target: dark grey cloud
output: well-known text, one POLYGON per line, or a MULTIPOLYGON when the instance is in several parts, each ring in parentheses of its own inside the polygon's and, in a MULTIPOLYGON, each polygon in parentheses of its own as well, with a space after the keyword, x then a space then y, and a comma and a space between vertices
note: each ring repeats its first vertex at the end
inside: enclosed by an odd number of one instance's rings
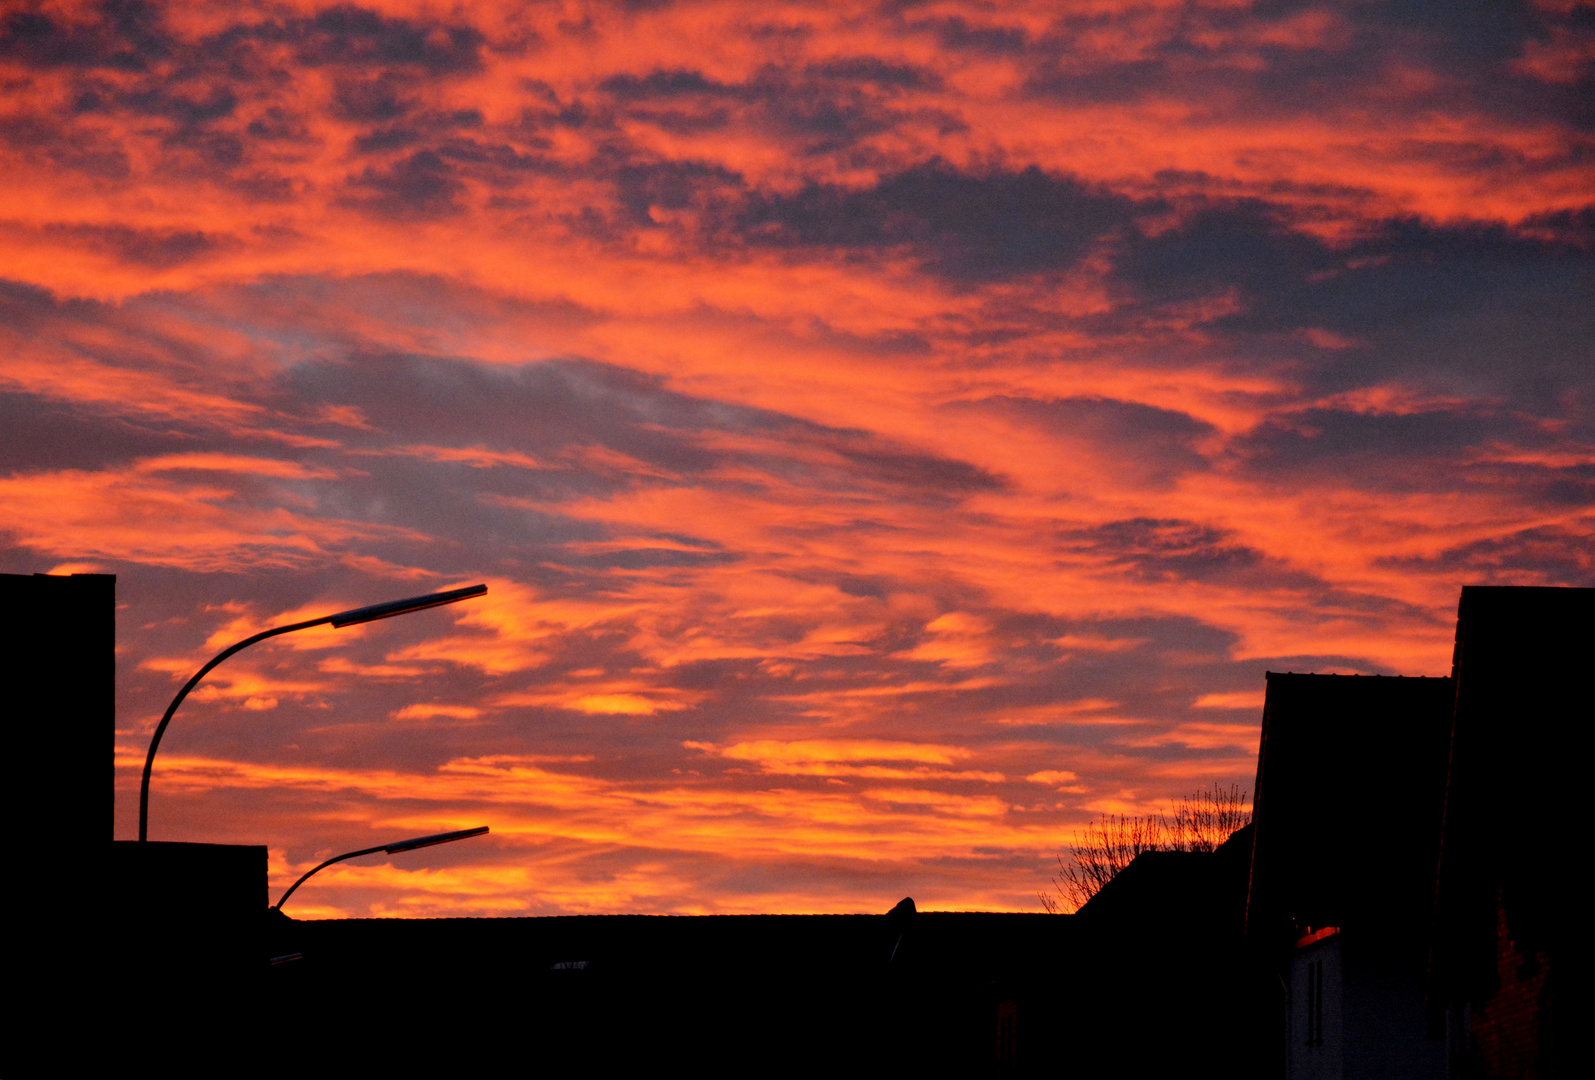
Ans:
POLYGON ((671 211, 688 208, 713 209, 740 195, 744 185, 740 176, 722 166, 688 160, 661 162, 643 162, 621 165, 614 175, 620 204, 634 225, 649 226, 654 224, 649 211, 654 205, 671 211))
POLYGON ((387 166, 367 168, 351 182, 355 192, 369 192, 362 198, 358 193, 353 200, 372 212, 391 218, 432 217, 455 213, 460 210, 458 198, 466 188, 454 169, 437 151, 423 148, 387 166))
POLYGON ((159 61, 193 65, 208 57, 238 62, 251 45, 288 45, 298 62, 308 65, 372 69, 396 68, 442 75, 479 69, 485 38, 475 27, 459 23, 387 16, 355 4, 336 4, 304 17, 242 22, 195 44, 179 40, 165 24, 166 5, 134 0, 101 0, 66 18, 33 5, 9 12, 0 22, 0 57, 35 67, 63 67, 143 72, 159 61))
MULTIPOLYGON (((1091 697, 1115 703, 1111 715, 1174 723, 1189 719, 1189 704, 1196 695, 1228 682, 1248 691, 1259 684, 1261 669, 1254 660, 1236 661, 1233 656, 1242 639, 1233 631, 1195 617, 1171 614, 1118 618, 1068 618, 1029 612, 977 609, 994 627, 993 640, 1001 654, 996 666, 1008 676, 996 685, 959 692, 960 705, 987 715, 1001 716, 1008 709, 1068 708, 1091 697), (1095 649, 1070 642, 1114 641, 1113 649, 1095 649), (1158 679, 1145 678, 1148 671, 1158 671, 1158 679)), ((1024 738, 1067 745, 1096 745, 1122 742, 1126 731, 1121 726, 1092 726, 1090 714, 1073 713, 1076 722, 1024 728, 1024 738)), ((994 724, 989 733, 998 738, 1011 737, 1013 728, 994 724)), ((979 740, 966 731, 954 735, 959 725, 949 723, 946 736, 979 740)), ((917 639, 911 638, 897 647, 911 647, 917 639)))
POLYGON ((0 392, 0 474, 76 469, 87 470, 113 468, 147 456, 195 450, 204 444, 194 435, 144 421, 82 409, 27 393, 0 392))
POLYGON ((1508 500, 1552 507, 1595 503, 1595 467, 1558 461, 1555 452, 1595 444, 1587 419, 1582 432, 1559 420, 1544 421, 1521 413, 1481 406, 1432 407, 1403 413, 1324 408, 1282 410, 1251 431, 1235 438, 1227 448, 1240 472, 1276 485, 1338 483, 1373 491, 1402 492, 1494 488, 1508 500))
POLYGON ((865 83, 892 89, 933 89, 942 86, 942 79, 934 70, 921 66, 890 62, 876 57, 866 55, 835 59, 806 66, 803 71, 808 76, 850 83, 865 83))
POLYGON ((1558 38, 1587 45, 1595 40, 1595 19, 1588 4, 1578 2, 1561 12, 1528 0, 1465 0, 1456 4, 1439 0, 1386 0, 1382 3, 1348 7, 1347 15, 1357 25, 1359 45, 1371 52, 1382 42, 1388 51, 1395 41, 1408 57, 1419 58, 1448 80, 1447 93, 1464 96, 1470 105, 1483 112, 1518 116, 1536 115, 1584 131, 1595 130, 1595 61, 1586 47, 1579 72, 1571 82, 1541 80, 1530 69, 1513 64, 1533 45, 1545 45, 1558 38))
MULTIPOLYGON (((58 311, 64 305, 48 290, 28 283, 0 277, 0 327, 21 334, 36 334, 46 323, 47 319, 58 311)), ((80 305, 80 309, 89 305, 80 305)))
POLYGON ((1206 328, 1233 341, 1268 341, 1269 364, 1290 355, 1293 374, 1318 392, 1332 392, 1394 380, 1475 396, 1503 396, 1539 415, 1565 414, 1569 388, 1595 385, 1588 344, 1595 336, 1595 250, 1577 239, 1574 216, 1556 219, 1574 238, 1546 236, 1544 230, 1487 222, 1441 224, 1408 218, 1375 222, 1354 239, 1337 246, 1296 229, 1283 211, 1255 199, 1199 208, 1176 227, 1152 235, 1131 232, 1118 249, 1112 274, 1125 302, 1114 318, 1136 319, 1201 300, 1222 300, 1205 319, 1206 328), (1339 336, 1346 347, 1326 349, 1300 345, 1301 335, 1319 329, 1339 336), (1297 346, 1278 344, 1294 335, 1297 346))
POLYGON ((847 465, 843 473, 856 475, 872 486, 896 489, 915 502, 954 502, 977 492, 999 490, 1006 486, 1002 478, 972 463, 887 445, 882 440, 862 432, 841 432, 834 429, 816 433, 815 441, 838 455, 847 465))
MULTIPOLYGON (((625 369, 583 361, 554 361, 516 366, 486 365, 437 358, 363 356, 353 363, 301 365, 281 387, 279 408, 290 409, 295 402, 358 407, 376 432, 349 434, 350 445, 365 448, 409 443, 521 453, 558 465, 569 452, 599 445, 666 475, 699 480, 730 459, 838 493, 890 489, 897 498, 938 503, 1001 487, 1002 480, 969 463, 908 449, 865 432, 829 427, 770 411, 733 405, 667 390, 660 380, 625 369), (757 447, 733 451, 713 448, 704 438, 717 431, 758 437, 757 447)), ((652 480, 599 465, 532 473, 507 468, 518 493, 557 499, 652 480)))
POLYGON ((1033 166, 1018 172, 965 173, 939 160, 884 177, 870 188, 848 189, 814 183, 791 195, 754 195, 736 217, 735 227, 747 242, 765 246, 826 248, 876 252, 902 248, 918 256, 929 271, 950 279, 973 282, 1066 268, 1077 262, 1097 241, 1121 231, 1150 206, 1127 197, 1089 187, 1075 179, 1050 175, 1033 166))
MULTIPOLYGON (((1117 702, 1112 714, 1174 724, 1206 716, 1232 723, 1235 715, 1191 713, 1191 702, 1200 695, 1218 691, 1259 691, 1264 670, 1351 670, 1387 674, 1431 674, 1435 672, 1398 672, 1376 657, 1335 653, 1236 657, 1243 637, 1233 630, 1192 616, 1164 614, 1117 618, 1069 618, 1026 612, 987 611, 1003 647, 1003 669, 1015 677, 1010 683, 969 694, 988 714, 1004 707, 1070 705, 1085 697, 1117 702), (1115 642, 1113 649, 1091 649, 1092 640, 1115 642)), ((1258 569, 1232 570, 1225 565, 1251 565, 1249 557, 1211 554, 1226 546, 1225 534, 1188 521, 1143 520, 1111 522, 1089 541, 1133 550, 1138 558, 1152 549, 1176 559, 1176 566, 1153 567, 1150 580, 1169 581, 1211 580, 1214 575, 1244 573, 1260 577, 1258 569)), ((1298 577, 1293 617, 1305 625, 1343 626, 1349 616, 1371 626, 1434 624, 1443 633, 1451 612, 1437 613, 1381 597, 1349 593, 1298 577)), ((1025 737, 1074 745, 1115 743, 1123 753, 1124 728, 1090 725, 1090 712, 1074 715, 1078 723, 1027 729, 1025 737)), ((1147 746, 1142 753, 1163 754, 1147 746)))
POLYGON ((550 128, 581 129, 602 124, 602 119, 586 101, 578 97, 566 99, 551 85, 541 80, 524 79, 520 81, 520 88, 529 98, 522 107, 518 132, 523 138, 536 139, 547 138, 543 133, 550 128))
POLYGON ((484 125, 482 114, 476 109, 453 110, 449 112, 413 111, 407 104, 392 116, 396 122, 385 122, 369 128, 354 139, 354 147, 359 153, 380 159, 385 152, 406 149, 423 142, 430 142, 430 149, 444 157, 463 162, 524 158, 515 148, 502 144, 487 146, 479 141, 460 138, 462 132, 480 130, 484 125))
POLYGON ((387 151, 403 150, 412 147, 423 138, 422 134, 413 127, 394 126, 374 129, 356 138, 354 145, 356 150, 363 154, 377 154, 387 151))
POLYGON ((101 181, 117 182, 127 179, 132 171, 131 160, 125 149, 112 137, 85 138, 70 126, 26 115, 0 118, 0 138, 16 150, 48 161, 53 167, 101 181))
MULTIPOLYGON (((869 96, 855 92, 844 94, 825 91, 809 91, 780 82, 770 86, 762 114, 775 127, 801 139, 803 152, 809 155, 845 152, 870 136, 896 129, 911 117, 900 110, 886 106, 869 96)), ((949 132, 961 128, 961 122, 945 116, 941 122, 949 132)))
POLYGON ((143 229, 122 225, 51 224, 44 227, 46 233, 67 239, 74 244, 111 254, 121 260, 153 269, 164 269, 200 259, 235 243, 235 238, 194 230, 165 230, 143 229))
POLYGON ((1321 239, 1297 231, 1282 209, 1257 200, 1246 200, 1195 210, 1175 229, 1166 229, 1150 235, 1138 232, 1127 236, 1114 261, 1114 279, 1131 287, 1138 302, 1154 304, 1187 303, 1237 289, 1248 304, 1248 316, 1255 324, 1286 305, 1318 277, 1343 267, 1343 262, 1321 239))
POLYGON ((1595 587, 1595 552, 1590 548, 1589 535, 1595 521, 1586 517, 1571 527, 1560 525, 1538 526, 1450 547, 1432 557, 1382 558, 1379 564, 1406 571, 1431 574, 1477 583, 1530 584, 1583 587, 1595 587))
MULTIPOLYGON (((356 138, 353 145, 370 163, 349 178, 341 202, 386 219, 435 218, 463 213, 468 182, 482 184, 495 195, 517 196, 516 188, 530 175, 571 175, 572 168, 533 149, 495 139, 490 132, 477 136, 485 127, 481 113, 473 108, 448 112, 418 112, 401 118, 399 122, 371 128, 356 138)), ((604 218, 612 233, 617 233, 610 218, 604 218)), ((576 170, 586 176, 594 170, 576 170)))
POLYGON ((1123 11, 1066 11, 1049 30, 1024 47, 1010 46, 1029 65, 1026 94, 1081 103, 1172 99, 1216 114, 1282 117, 1322 113, 1327 108, 1355 108, 1379 93, 1378 108, 1389 108, 1390 70, 1423 69, 1431 78, 1402 88, 1403 108, 1537 117, 1578 130, 1589 130, 1595 116, 1589 90, 1595 86, 1595 63, 1585 61, 1573 82, 1539 79, 1530 68, 1516 64, 1528 48, 1557 38, 1590 41, 1595 33, 1584 4, 1565 12, 1550 11, 1523 0, 1475 0, 1454 4, 1423 0, 1318 4, 1261 0, 1248 6, 1186 7, 1160 23, 1139 11, 1137 56, 1129 60, 1104 55, 1098 46, 1101 33, 1124 33, 1123 11), (1287 22, 1314 9, 1334 20, 1335 31, 1308 42, 1289 30, 1287 22), (1271 24, 1282 31, 1272 41, 1256 32, 1271 24))
POLYGON ((1443 57, 1458 67, 1505 61, 1518 55, 1525 44, 1539 36, 1545 14, 1528 0, 1386 0, 1380 3, 1348 8, 1347 13, 1365 27, 1412 29, 1423 33, 1432 55, 1443 57))
POLYGON ((1175 519, 1134 518, 1066 530, 1060 534, 1061 544, 1072 551, 1098 556, 1140 580, 1172 582, 1226 577, 1261 566, 1265 557, 1260 550, 1231 542, 1228 532, 1190 521, 1175 519))
POLYGON ((1590 250, 1595 249, 1595 203, 1575 209, 1569 209, 1530 215, 1521 222, 1521 228, 1528 234, 1541 234, 1547 239, 1569 246, 1590 250))
POLYGON ((942 47, 949 50, 973 52, 990 55, 1016 55, 1024 52, 1030 44, 1030 37, 1024 28, 1016 26, 993 25, 975 26, 961 16, 954 15, 948 17, 909 21, 913 29, 930 31, 942 47))
POLYGON ((744 88, 714 80, 692 69, 657 69, 644 76, 625 73, 608 77, 598 84, 599 90, 622 102, 653 101, 709 95, 723 97, 745 97, 744 88))
POLYGON ((141 71, 174 52, 175 44, 164 29, 159 6, 135 0, 105 0, 87 8, 82 19, 67 20, 36 5, 18 6, 0 19, 0 57, 32 67, 104 68, 123 71, 141 71))
POLYGON ((413 86, 390 71, 372 78, 342 78, 335 85, 332 102, 334 115, 350 120, 370 122, 390 121, 399 118, 416 106, 408 92, 413 86))
POLYGON ((430 357, 366 356, 343 363, 302 365, 292 369, 279 390, 284 408, 296 403, 356 407, 376 431, 350 434, 352 445, 373 447, 398 442, 519 452, 552 460, 569 447, 597 444, 672 472, 697 473, 712 467, 715 458, 681 437, 706 425, 719 427, 737 416, 756 423, 757 414, 741 413, 666 390, 656 379, 625 369, 578 361, 560 361, 503 367, 430 357))
MULTIPOLYGON (((307 464, 321 471, 321 479, 297 479, 237 470, 202 459, 168 462, 160 475, 219 468, 233 507, 290 505, 308 518, 377 529, 359 541, 362 554, 447 575, 494 566, 558 595, 596 594, 617 587, 612 574, 721 565, 744 556, 691 536, 691 521, 668 535, 632 530, 622 550, 589 546, 612 537, 608 525, 562 514, 561 504, 653 486, 707 486, 765 497, 765 476, 857 507, 856 537, 890 526, 874 521, 876 504, 951 507, 974 493, 999 489, 1003 480, 965 462, 916 450, 873 435, 670 391, 657 379, 598 363, 561 361, 509 366, 440 358, 359 354, 344 362, 300 363, 264 383, 235 383, 228 388, 244 406, 270 418, 282 439, 210 421, 165 421, 19 394, 0 397, 0 462, 13 471, 114 467, 158 455, 208 451, 307 464), (283 440, 302 436, 333 442, 295 447, 283 440)), ((129 339, 101 305, 61 305, 24 290, 15 305, 32 318, 101 326, 101 335, 129 339)), ((794 623, 794 641, 811 629, 794 623)))
POLYGON ((251 120, 245 130, 251 139, 273 142, 296 143, 308 143, 313 139, 304 115, 295 113, 278 105, 267 106, 262 113, 251 120))
POLYGON ((528 152, 512 144, 491 139, 471 137, 462 132, 480 126, 480 116, 470 109, 448 114, 434 114, 427 119, 438 129, 453 128, 453 136, 437 143, 435 149, 439 157, 451 163, 475 179, 492 186, 510 189, 527 175, 568 176, 573 172, 568 167, 535 151, 528 152))
POLYGON ((691 69, 658 69, 645 75, 623 74, 600 81, 590 106, 583 106, 581 116, 624 116, 628 121, 648 123, 679 134, 721 128, 736 120, 755 129, 779 131, 793 139, 792 150, 801 155, 851 152, 867 137, 912 122, 930 122, 945 132, 961 130, 964 122, 955 115, 908 104, 908 92, 935 88, 940 78, 930 70, 865 56, 853 56, 792 69, 767 64, 742 82, 727 83, 691 69))
POLYGON ((657 547, 635 546, 625 550, 593 554, 564 553, 561 560, 566 566, 597 571, 622 570, 638 571, 657 569, 687 569, 730 564, 742 561, 743 555, 723 550, 683 550, 678 547, 657 547))
POLYGON ((255 40, 290 45, 300 63, 317 66, 371 69, 396 68, 441 75, 473 71, 481 67, 485 36, 475 27, 458 23, 392 17, 352 4, 339 4, 309 16, 237 28, 224 36, 231 41, 255 40))
MULTIPOLYGON (((163 117, 187 126, 196 126, 232 116, 238 106, 238 99, 230 86, 214 86, 196 94, 187 88, 156 86, 121 95, 118 104, 123 108, 138 115, 163 117)), ((89 111, 103 106, 104 102, 92 102, 80 97, 78 111, 89 111)))
POLYGON ((1257 470, 1297 474, 1325 469, 1356 475, 1371 463, 1377 470, 1399 472, 1415 457, 1441 458, 1453 463, 1458 453, 1491 439, 1538 434, 1516 417, 1503 417, 1481 409, 1437 409, 1409 413, 1356 411, 1314 408, 1278 414, 1231 444, 1257 470))

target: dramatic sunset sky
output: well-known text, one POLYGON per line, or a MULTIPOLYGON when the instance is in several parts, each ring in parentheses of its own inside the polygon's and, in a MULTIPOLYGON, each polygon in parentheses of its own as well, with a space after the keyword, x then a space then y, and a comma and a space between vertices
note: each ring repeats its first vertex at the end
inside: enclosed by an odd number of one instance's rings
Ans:
POLYGON ((118 575, 118 838, 135 835, 138 773, 153 725, 180 683, 222 646, 269 625, 479 581, 486 598, 354 629, 307 631, 256 647, 221 666, 176 716, 154 773, 151 839, 269 844, 273 895, 324 856, 412 835, 487 823, 489 838, 330 870, 294 897, 297 916, 885 910, 906 894, 924 908, 1032 909, 1073 829, 1102 812, 1146 812, 1213 781, 1251 786, 1265 670, 1445 674, 1462 583, 1595 585, 1595 7, 1567 2, 754 2, 0 3, 0 570, 118 575))

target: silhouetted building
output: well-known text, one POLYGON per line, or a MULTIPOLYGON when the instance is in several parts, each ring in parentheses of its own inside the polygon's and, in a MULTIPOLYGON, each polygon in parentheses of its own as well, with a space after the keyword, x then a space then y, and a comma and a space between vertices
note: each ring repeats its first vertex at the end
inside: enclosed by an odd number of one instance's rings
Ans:
POLYGON ((28 766, 14 773, 7 798, 14 801, 12 821, 49 818, 51 850, 80 852, 85 844, 107 842, 112 838, 114 807, 115 651, 115 577, 101 574, 25 575, 0 574, 0 614, 7 629, 5 648, 0 653, 5 689, 9 757, 28 766))
POLYGON ((115 577, 97 574, 47 575, 0 575, 0 617, 12 632, 3 651, 9 774, 6 791, 14 828, 7 844, 11 866, 36 887, 4 890, 6 925, 23 929, 7 945, 7 973, 13 1001, 3 1053, 4 1075, 52 1075, 88 1069, 85 1045, 62 1036, 63 1024, 96 1033, 96 1043, 159 1037, 159 1067, 224 1074, 231 1071, 236 1047, 256 1023, 254 1012, 266 965, 262 912, 267 902, 267 854, 265 846, 114 842, 115 752, 115 577))
POLYGON ((1254 841, 1245 911, 1247 942, 1267 978, 1276 981, 1274 1075, 1296 1078, 1383 1077, 1414 1080, 1445 1075, 1444 1042, 1430 1036, 1425 999, 1427 945, 1439 844, 1453 685, 1451 679, 1268 673, 1254 800, 1254 841))
POLYGON ((1075 949, 1063 976, 1092 988, 1056 1019, 1073 1050, 1064 1070, 1092 1076, 1173 1076, 1213 1070, 1232 1076, 1254 1077, 1264 1066, 1259 1053, 1266 1040, 1254 979, 1243 949, 1244 911, 1253 829, 1247 825, 1213 852, 1157 851, 1141 853, 1078 911, 1075 949))
POLYGON ((1467 587, 1462 590, 1453 665, 1457 694, 1450 753, 1430 977, 1431 1001, 1444 1018, 1454 1075, 1507 1079, 1588 1074, 1587 1013, 1556 1008, 1563 981, 1581 984, 1588 971, 1584 930, 1576 916, 1589 894, 1576 867, 1587 864, 1588 841, 1572 834, 1588 788, 1591 664, 1595 654, 1595 589, 1467 587))
POLYGON ((98 986, 83 987, 80 973, 95 969, 107 940, 103 919, 104 857, 112 839, 114 805, 115 643, 115 582, 111 575, 0 575, 0 623, 8 631, 0 655, 0 677, 3 681, 7 776, 4 787, 10 825, 6 843, 10 871, 2 909, 5 925, 14 929, 6 949, 7 983, 17 998, 10 1009, 0 1062, 4 1075, 46 1074, 58 1048, 41 1037, 65 999, 92 1007, 98 986))
POLYGON ((122 1044, 150 1043, 158 1052, 158 1070, 183 1075, 253 1075, 255 1063, 239 1052, 261 1036, 261 999, 268 963, 265 911, 268 901, 268 852, 265 846, 118 840, 109 846, 106 880, 99 899, 107 907, 100 920, 111 929, 97 968, 106 972, 111 1011, 106 1025, 122 1044))
POLYGON ((1255 839, 1247 907, 1247 939, 1264 972, 1279 979, 1281 1047, 1270 1075, 1294 1077, 1474 1077, 1491 1080, 1574 1075, 1583 1016, 1558 1018, 1558 973, 1585 971, 1583 936, 1574 931, 1576 857, 1568 842, 1575 793, 1583 791, 1590 717, 1588 670, 1595 647, 1595 590, 1467 586, 1461 591, 1451 678, 1409 679, 1270 674, 1254 800, 1255 839))
POLYGON ((491 1070, 657 1070, 663 1063, 711 1075, 848 1075, 867 1070, 935 1075, 988 1074, 1005 1054, 999 1017, 1007 1017, 1007 1066, 1055 1068, 1062 1048, 1046 1044, 1056 1013, 1050 999, 1070 969, 1078 921, 1041 914, 919 913, 907 901, 888 915, 566 916, 541 918, 276 920, 272 948, 303 957, 271 968, 269 1015, 274 1026, 298 1031, 307 1053, 318 1062, 471 1075, 491 1070))

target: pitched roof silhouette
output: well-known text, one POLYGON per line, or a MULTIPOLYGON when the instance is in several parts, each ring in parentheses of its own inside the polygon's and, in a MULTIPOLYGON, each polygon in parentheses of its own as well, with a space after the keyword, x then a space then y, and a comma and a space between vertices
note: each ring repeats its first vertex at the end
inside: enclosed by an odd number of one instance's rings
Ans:
POLYGON ((1380 935, 1402 954, 1402 964, 1421 969, 1438 851, 1453 684, 1450 678, 1315 675, 1269 672, 1254 798, 1255 833, 1246 906, 1246 932, 1253 945, 1269 953, 1287 947, 1307 929, 1355 924, 1364 936, 1380 935))

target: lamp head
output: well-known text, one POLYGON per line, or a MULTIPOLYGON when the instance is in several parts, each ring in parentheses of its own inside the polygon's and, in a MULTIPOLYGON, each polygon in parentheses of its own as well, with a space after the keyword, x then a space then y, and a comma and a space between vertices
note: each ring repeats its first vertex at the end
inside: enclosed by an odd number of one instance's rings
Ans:
POLYGON ((382 850, 388 854, 394 854, 468 838, 485 834, 490 831, 488 825, 473 828, 414 838, 401 841, 385 846, 382 850))
POLYGON ((336 628, 364 623, 456 602, 485 594, 488 588, 484 583, 467 587, 395 601, 372 605, 340 612, 327 617, 326 621, 336 628))

